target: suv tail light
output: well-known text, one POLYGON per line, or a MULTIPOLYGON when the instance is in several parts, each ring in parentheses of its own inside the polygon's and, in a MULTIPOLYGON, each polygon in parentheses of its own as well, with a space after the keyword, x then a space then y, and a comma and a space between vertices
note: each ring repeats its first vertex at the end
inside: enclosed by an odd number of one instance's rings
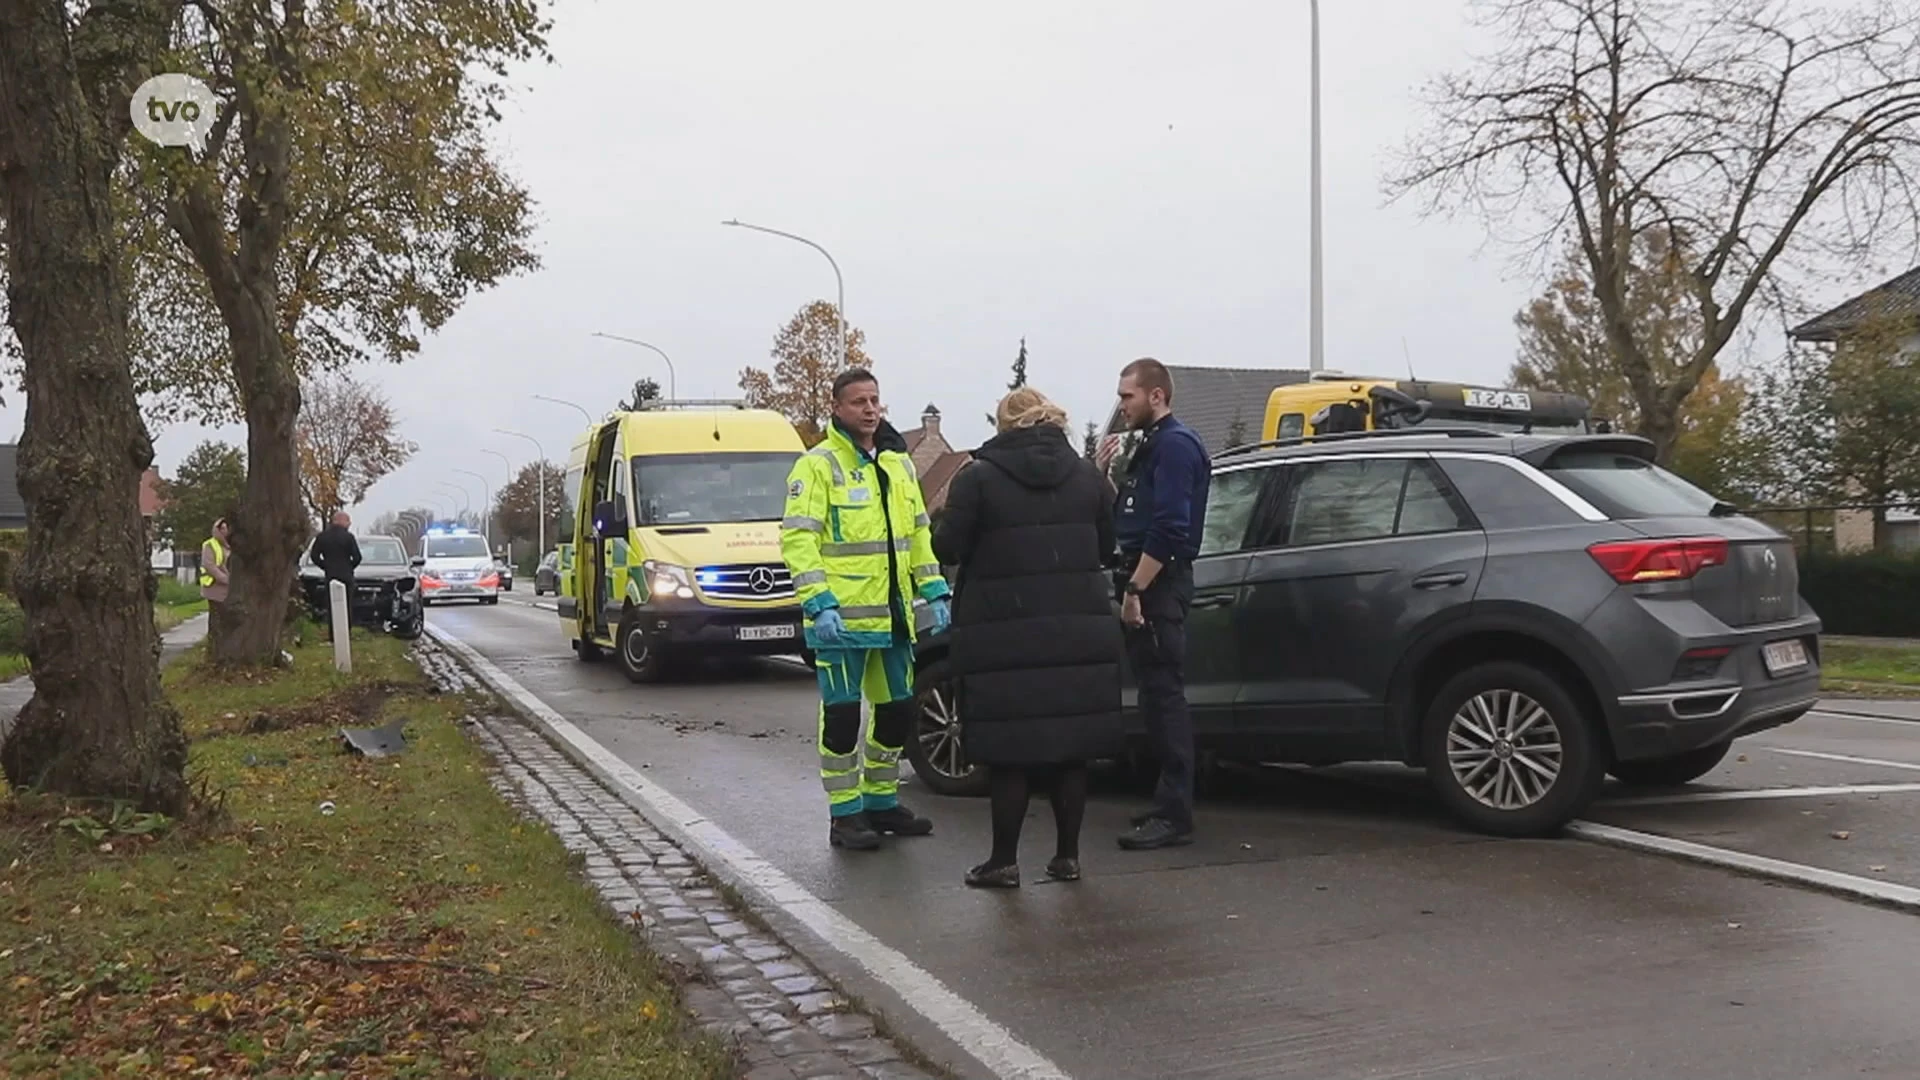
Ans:
POLYGON ((1729 542, 1723 538, 1677 538, 1601 543, 1590 547, 1588 552, 1609 575, 1622 584, 1680 580, 1690 579, 1704 569, 1728 564, 1729 542))

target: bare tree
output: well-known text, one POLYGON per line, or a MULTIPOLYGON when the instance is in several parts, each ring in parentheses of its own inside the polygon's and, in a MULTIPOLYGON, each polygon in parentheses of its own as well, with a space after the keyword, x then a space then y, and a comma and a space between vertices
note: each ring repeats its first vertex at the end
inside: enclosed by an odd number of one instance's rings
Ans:
POLYGON ((1493 224, 1516 224, 1533 254, 1551 257, 1571 240, 1590 275, 1612 357, 1635 400, 1644 433, 1669 457, 1678 434, 1680 405, 1756 308, 1793 306, 1792 272, 1823 264, 1862 262, 1896 230, 1920 238, 1920 49, 1913 48, 1920 9, 1894 0, 1874 0, 1850 11, 1819 10, 1797 0, 1477 0, 1486 23, 1503 28, 1508 43, 1468 72, 1444 76, 1429 87, 1433 126, 1415 136, 1387 187, 1393 197, 1424 191, 1427 211, 1471 211, 1493 224), (1629 296, 1642 237, 1652 230, 1673 238, 1700 327, 1694 352, 1667 372, 1656 369, 1629 296))
POLYGON ((389 403, 379 391, 342 375, 314 379, 306 389, 296 433, 302 495, 313 520, 323 525, 334 511, 358 503, 375 483, 406 462, 417 449, 417 445, 399 437, 397 420, 389 403))

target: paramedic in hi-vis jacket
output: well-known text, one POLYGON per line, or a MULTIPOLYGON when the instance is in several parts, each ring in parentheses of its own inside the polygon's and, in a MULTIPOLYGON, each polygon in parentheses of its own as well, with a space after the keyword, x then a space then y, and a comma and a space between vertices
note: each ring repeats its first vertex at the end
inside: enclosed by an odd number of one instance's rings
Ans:
POLYGON ((882 834, 921 836, 932 832, 932 823, 909 810, 897 797, 900 754, 914 727, 914 641, 920 632, 945 630, 950 618, 949 588, 933 554, 929 520, 915 471, 899 433, 882 418, 877 380, 866 370, 851 369, 833 383, 833 415, 823 441, 798 459, 790 475, 781 534, 782 553, 803 606, 806 645, 814 651, 821 699, 818 741, 821 779, 830 805, 829 844, 860 851, 879 848, 882 834), (870 734, 862 739, 862 693, 874 708, 870 734))

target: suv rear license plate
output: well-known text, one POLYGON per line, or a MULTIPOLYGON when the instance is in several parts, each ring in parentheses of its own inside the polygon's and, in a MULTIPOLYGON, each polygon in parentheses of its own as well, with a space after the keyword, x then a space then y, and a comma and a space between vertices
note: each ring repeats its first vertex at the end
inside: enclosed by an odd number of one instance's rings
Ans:
POLYGON ((1763 660, 1770 674, 1776 676, 1806 667, 1809 661, 1803 641, 1797 639, 1770 643, 1763 647, 1763 660))
POLYGON ((791 625, 742 626, 737 629, 737 640, 771 640, 792 638, 796 636, 796 628, 791 625))

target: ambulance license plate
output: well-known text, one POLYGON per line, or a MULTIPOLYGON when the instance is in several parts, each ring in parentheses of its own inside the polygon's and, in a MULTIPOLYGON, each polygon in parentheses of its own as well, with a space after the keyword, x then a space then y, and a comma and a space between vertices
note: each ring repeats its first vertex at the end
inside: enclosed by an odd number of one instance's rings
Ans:
POLYGON ((737 639, 744 641, 789 639, 797 636, 795 627, 788 624, 744 626, 737 628, 737 639))

